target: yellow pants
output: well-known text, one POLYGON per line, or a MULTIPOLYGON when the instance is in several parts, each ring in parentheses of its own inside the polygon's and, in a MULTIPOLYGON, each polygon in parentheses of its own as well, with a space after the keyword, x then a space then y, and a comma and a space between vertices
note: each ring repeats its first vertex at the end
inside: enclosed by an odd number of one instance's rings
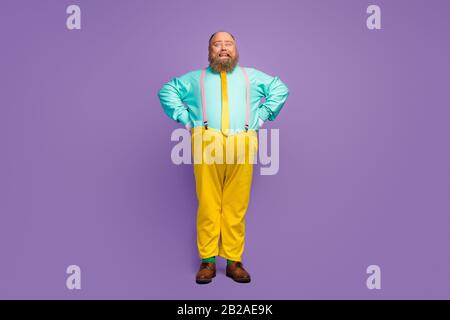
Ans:
POLYGON ((214 256, 220 256, 231 260, 240 261, 244 250, 245 228, 245 217, 250 197, 253 166, 258 147, 256 131, 251 130, 238 133, 227 137, 217 130, 211 128, 197 127, 192 130, 191 136, 192 140, 192 153, 194 160, 194 172, 198 202, 197 219, 197 244, 200 258, 205 259, 214 256))

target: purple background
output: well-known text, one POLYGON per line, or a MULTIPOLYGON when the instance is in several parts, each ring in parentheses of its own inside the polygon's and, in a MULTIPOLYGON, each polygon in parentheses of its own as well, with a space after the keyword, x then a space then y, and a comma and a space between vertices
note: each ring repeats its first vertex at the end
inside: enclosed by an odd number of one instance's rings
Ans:
POLYGON ((224 299, 423 298, 450 298, 449 215, 450 204, 449 99, 449 1, 312 1, 98 1, 33 1, 1 0, 0 123, 0 298, 224 299), (272 177, 255 174, 247 220, 247 236, 243 261, 254 280, 248 285, 237 284, 223 275, 225 260, 218 260, 219 274, 211 285, 199 286, 193 281, 199 265, 195 234, 196 196, 191 165, 176 166, 170 161, 171 131, 180 126, 163 113, 156 94, 162 85, 173 77, 207 65, 207 38, 218 29, 230 30, 236 36, 242 64, 280 77, 291 89, 287 103, 277 119, 265 127, 280 129, 280 172, 272 177), (66 290, 66 267, 74 263, 82 268, 82 290, 66 290), (372 3, 381 6, 382 31, 366 29, 366 7, 372 3), (382 290, 366 289, 366 268, 373 263, 382 267, 382 290), (66 6, 77 3, 81 7, 82 30, 66 29, 66 6))

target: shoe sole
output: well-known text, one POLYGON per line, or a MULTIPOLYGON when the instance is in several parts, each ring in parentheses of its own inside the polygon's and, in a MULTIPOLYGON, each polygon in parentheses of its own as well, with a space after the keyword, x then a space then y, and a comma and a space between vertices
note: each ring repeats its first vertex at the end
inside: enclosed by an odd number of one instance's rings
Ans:
POLYGON ((239 279, 239 278, 237 279, 232 277, 231 275, 227 274, 225 275, 230 278, 236 282, 241 283, 247 283, 251 282, 251 278, 243 278, 239 279))

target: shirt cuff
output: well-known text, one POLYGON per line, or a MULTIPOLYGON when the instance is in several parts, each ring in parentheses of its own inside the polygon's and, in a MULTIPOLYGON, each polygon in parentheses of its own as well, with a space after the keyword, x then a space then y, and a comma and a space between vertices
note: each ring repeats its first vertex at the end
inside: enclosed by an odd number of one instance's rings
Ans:
POLYGON ((183 125, 187 125, 185 124, 190 123, 189 114, 187 110, 185 108, 184 112, 179 115, 177 119, 177 122, 181 122, 183 125))
POLYGON ((257 111, 258 117, 264 121, 269 120, 271 120, 270 119, 271 114, 267 107, 264 104, 260 106, 257 111))

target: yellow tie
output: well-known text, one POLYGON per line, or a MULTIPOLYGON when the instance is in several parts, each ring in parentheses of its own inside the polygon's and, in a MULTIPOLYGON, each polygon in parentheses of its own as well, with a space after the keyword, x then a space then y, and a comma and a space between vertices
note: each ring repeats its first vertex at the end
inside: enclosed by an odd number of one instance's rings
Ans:
POLYGON ((229 116, 228 99, 227 82, 227 78, 226 71, 222 70, 220 73, 221 77, 221 83, 222 99, 222 103, 221 124, 221 130, 223 134, 228 135, 229 131, 229 116))

